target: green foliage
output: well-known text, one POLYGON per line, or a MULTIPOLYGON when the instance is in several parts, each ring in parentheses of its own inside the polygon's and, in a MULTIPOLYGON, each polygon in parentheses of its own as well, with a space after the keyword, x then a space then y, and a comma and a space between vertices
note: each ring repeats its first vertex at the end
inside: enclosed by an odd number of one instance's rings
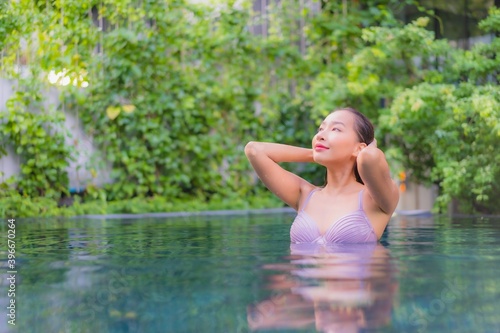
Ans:
MULTIPOLYGON (((227 178, 221 168, 225 155, 234 156, 238 129, 233 130, 234 138, 226 137, 223 133, 233 127, 229 119, 234 108, 241 112, 251 108, 251 94, 236 77, 224 78, 213 64, 213 59, 220 57, 203 51, 213 49, 221 44, 220 38, 227 38, 226 31, 208 39, 209 21, 202 20, 202 12, 193 12, 192 20, 198 21, 193 25, 183 15, 184 7, 173 6, 167 14, 162 4, 157 3, 143 12, 152 13, 155 27, 144 27, 140 9, 135 22, 129 17, 129 27, 116 29, 103 37, 103 44, 106 51, 92 66, 99 66, 99 75, 93 79, 82 104, 81 117, 87 131, 93 135, 97 144, 101 147, 114 168, 112 185, 108 187, 109 199, 120 199, 146 195, 163 195, 171 197, 198 195, 220 189, 236 190, 236 186, 232 184, 233 178, 227 178), (122 112, 114 119, 103 111, 125 105, 133 105, 135 110, 127 114, 122 112), (218 79, 229 80, 234 88, 223 91, 217 88, 218 79)), ((110 24, 117 24, 120 19, 120 9, 108 4, 107 10, 117 14, 110 17, 110 24)), ((232 51, 220 49, 221 57, 230 58, 232 51)), ((220 29, 230 29, 221 23, 220 29)), ((241 38, 238 34, 230 39, 241 38)), ((243 34, 241 39, 250 37, 243 34)))
POLYGON ((422 18, 401 28, 397 27, 375 27, 367 28, 361 31, 361 36, 367 45, 356 52, 346 64, 346 72, 343 77, 331 72, 322 73, 313 84, 311 91, 316 111, 321 114, 329 105, 358 105, 368 115, 373 118, 378 117, 381 104, 388 106, 401 90, 429 78, 435 81, 442 76, 433 63, 436 57, 445 56, 449 48, 445 42, 434 40, 433 33, 423 29, 429 20, 422 18), (418 57, 420 65, 414 60, 418 57))
POLYGON ((17 191, 3 186, 2 190, 0 193, 0 215, 3 217, 31 217, 54 216, 69 216, 65 212, 57 207, 57 201, 56 201, 49 197, 37 197, 31 198, 27 195, 22 195, 17 191))
POLYGON ((479 23, 479 27, 486 32, 492 33, 496 33, 500 32, 500 8, 492 7, 489 10, 489 16, 483 20, 479 23))
POLYGON ((443 210, 452 198, 459 198, 463 212, 480 211, 494 213, 494 206, 488 204, 491 195, 497 190, 495 178, 500 170, 497 166, 500 158, 500 150, 496 144, 500 135, 500 98, 500 89, 492 86, 476 86, 464 83, 457 87, 446 84, 439 85, 423 83, 401 93, 381 121, 391 129, 391 142, 401 151, 400 160, 406 169, 413 172, 412 177, 422 182, 439 184, 441 188, 441 195, 438 202, 443 210), (439 114, 433 111, 439 109, 439 114))
MULTIPOLYGON (((401 91, 389 108, 383 112, 380 121, 389 137, 388 141, 393 147, 397 147, 399 161, 415 180, 426 183, 434 183, 440 186, 440 195, 437 201, 436 209, 444 211, 453 198, 458 199, 460 211, 465 213, 480 212, 493 214, 500 212, 493 199, 500 193, 499 182, 500 169, 497 164, 500 159, 500 150, 497 145, 500 135, 500 90, 498 86, 499 64, 499 38, 493 38, 491 44, 477 44, 470 50, 444 49, 449 57, 440 59, 439 74, 427 75, 423 76, 422 83, 401 91)), ((480 25, 494 31, 495 14, 498 17, 498 10, 493 9, 489 18, 480 25)))
POLYGON ((18 28, 16 23, 15 16, 10 15, 9 8, 9 2, 5 0, 1 0, 0 3, 0 50, 3 50, 6 46, 6 42, 8 37, 14 30, 18 28))
POLYGON ((500 59, 499 55, 500 45, 500 38, 497 38, 500 31, 500 10, 494 7, 489 10, 490 15, 478 25, 486 31, 491 33, 492 41, 487 44, 476 44, 470 51, 457 51, 450 71, 456 75, 460 81, 464 81, 479 85, 484 85, 489 83, 498 84, 500 81, 500 59), (497 37, 493 37, 495 32, 497 37))
POLYGON ((45 110, 42 104, 42 97, 35 83, 30 84, 20 79, 21 84, 18 91, 6 103, 7 110, 0 113, 0 120, 4 143, 12 144, 21 161, 21 174, 16 185, 19 191, 31 197, 37 197, 58 198, 61 193, 67 193, 68 177, 66 170, 72 157, 72 147, 65 144, 66 133, 64 127, 65 118, 63 113, 45 110))
POLYGON ((500 193, 498 178, 500 174, 500 149, 498 144, 500 137, 500 89, 494 85, 476 86, 469 84, 461 84, 454 94, 455 100, 447 100, 447 109, 453 112, 448 114, 449 119, 443 119, 440 131, 441 139, 434 149, 436 156, 436 165, 433 169, 432 179, 441 181, 442 193, 441 202, 447 203, 450 198, 458 198, 462 211, 469 212, 480 211, 486 213, 498 213, 498 207, 495 199, 500 193))
MULTIPOLYGON (((67 167, 74 151, 63 144, 69 137, 62 130, 64 119, 60 110, 49 112, 43 105, 42 91, 48 84, 45 79, 50 71, 63 73, 58 82, 64 106, 78 116, 86 131, 112 168, 112 182, 100 189, 89 183, 83 202, 75 202, 73 211, 126 212, 150 210, 189 209, 174 202, 221 202, 213 207, 229 207, 240 198, 257 196, 261 190, 243 153, 244 144, 250 140, 275 141, 309 147, 318 120, 336 107, 351 105, 366 113, 378 125, 376 134, 395 167, 405 168, 416 181, 438 184, 441 188, 439 204, 442 209, 453 197, 462 201, 464 210, 495 211, 491 201, 498 188, 498 170, 492 163, 499 157, 496 148, 498 107, 499 39, 494 37, 491 44, 479 44, 467 51, 456 50, 424 28, 429 20, 424 16, 403 27, 395 18, 394 12, 413 1, 324 2, 321 12, 315 14, 296 0, 269 6, 265 16, 252 14, 250 0, 237 7, 230 1, 216 10, 184 0, 167 2, 153 1, 136 2, 107 0, 81 3, 59 1, 2 3, 0 14, 0 46, 2 50, 2 76, 18 81, 20 87, 8 104, 0 128, 5 133, 3 146, 12 145, 21 156, 22 173, 13 185, 25 197, 57 197, 67 189, 67 167), (252 32, 259 21, 269 27, 266 37, 252 32), (28 77, 22 78, 19 63, 25 64, 28 77)), ((285 165, 315 183, 322 184, 324 175, 322 168, 312 165, 285 165)), ((479 26, 489 32, 499 32, 497 8, 479 26)), ((9 210, 22 198, 13 194, 9 210)), ((424 14, 435 15, 421 7, 417 7, 424 14)), ((59 212, 53 202, 50 214, 59 212)))
POLYGON ((173 199, 162 196, 155 196, 144 198, 139 197, 123 200, 108 201, 88 198, 83 202, 80 197, 75 197, 72 205, 67 207, 58 205, 57 201, 47 197, 37 197, 31 198, 26 195, 21 195, 15 190, 4 188, 3 193, 0 197, 0 216, 21 218, 26 217, 66 217, 86 215, 125 214, 135 214, 169 212, 192 212, 222 210, 239 210, 273 208, 281 206, 280 200, 268 192, 259 191, 252 197, 244 197, 235 195, 225 196, 215 195, 208 201, 201 199, 173 199))

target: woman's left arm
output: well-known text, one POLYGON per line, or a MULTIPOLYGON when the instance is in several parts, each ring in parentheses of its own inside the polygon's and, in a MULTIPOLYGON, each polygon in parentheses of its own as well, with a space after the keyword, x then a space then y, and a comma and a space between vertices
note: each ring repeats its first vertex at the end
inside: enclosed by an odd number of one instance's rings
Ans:
POLYGON ((375 140, 362 150, 361 150, 357 157, 357 167, 361 178, 367 187, 373 199, 384 213, 391 215, 395 210, 399 200, 399 191, 395 182, 391 179, 389 167, 385 155, 377 146, 376 140, 375 140))

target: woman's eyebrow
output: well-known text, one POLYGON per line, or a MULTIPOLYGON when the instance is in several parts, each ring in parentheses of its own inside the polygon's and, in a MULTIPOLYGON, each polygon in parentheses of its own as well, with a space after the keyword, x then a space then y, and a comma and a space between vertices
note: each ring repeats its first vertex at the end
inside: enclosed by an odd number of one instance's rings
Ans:
MULTIPOLYGON (((336 125, 341 125, 345 127, 346 126, 345 123, 344 123, 340 121, 332 121, 331 124, 336 125)), ((320 125, 321 127, 321 125, 325 125, 326 123, 324 120, 320 125)))

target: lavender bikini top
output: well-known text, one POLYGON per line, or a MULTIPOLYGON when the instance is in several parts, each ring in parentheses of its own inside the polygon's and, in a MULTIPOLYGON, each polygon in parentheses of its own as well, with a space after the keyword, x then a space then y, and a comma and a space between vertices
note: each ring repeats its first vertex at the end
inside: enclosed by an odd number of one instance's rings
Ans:
POLYGON ((363 189, 359 194, 359 206, 357 210, 342 217, 332 224, 322 236, 316 223, 304 210, 312 195, 319 189, 314 189, 308 195, 304 203, 298 213, 290 229, 290 237, 292 243, 314 243, 318 244, 339 243, 362 243, 377 242, 378 239, 371 224, 362 207, 362 197, 363 189))

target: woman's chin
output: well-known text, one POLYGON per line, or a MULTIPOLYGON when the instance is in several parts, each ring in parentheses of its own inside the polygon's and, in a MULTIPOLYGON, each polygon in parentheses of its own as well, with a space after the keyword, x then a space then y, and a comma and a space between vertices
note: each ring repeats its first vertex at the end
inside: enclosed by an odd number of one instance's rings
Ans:
POLYGON ((318 164, 326 167, 327 161, 323 158, 322 158, 319 156, 313 156, 313 161, 318 164))

